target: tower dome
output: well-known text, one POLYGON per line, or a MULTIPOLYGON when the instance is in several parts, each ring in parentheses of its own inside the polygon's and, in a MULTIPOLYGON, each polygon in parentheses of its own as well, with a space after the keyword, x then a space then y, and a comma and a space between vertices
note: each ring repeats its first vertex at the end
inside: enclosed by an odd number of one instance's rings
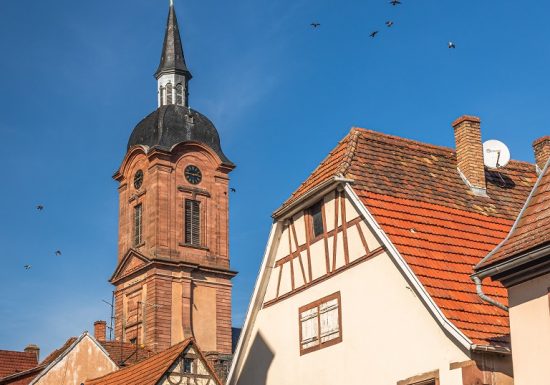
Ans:
POLYGON ((205 116, 197 111, 179 105, 172 104, 162 106, 143 119, 134 129, 129 139, 128 148, 138 145, 146 146, 150 149, 156 148, 169 151, 176 145, 183 142, 197 142, 206 145, 216 153, 224 164, 233 165, 223 152, 221 148, 219 135, 213 123, 205 116))

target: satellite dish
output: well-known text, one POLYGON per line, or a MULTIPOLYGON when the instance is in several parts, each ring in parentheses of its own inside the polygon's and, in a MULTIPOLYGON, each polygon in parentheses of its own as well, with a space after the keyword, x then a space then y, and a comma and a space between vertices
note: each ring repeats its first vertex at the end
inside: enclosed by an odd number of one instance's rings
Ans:
POLYGON ((505 144, 497 140, 489 140, 483 143, 483 147, 484 165, 489 168, 500 168, 506 166, 510 160, 510 152, 505 144))

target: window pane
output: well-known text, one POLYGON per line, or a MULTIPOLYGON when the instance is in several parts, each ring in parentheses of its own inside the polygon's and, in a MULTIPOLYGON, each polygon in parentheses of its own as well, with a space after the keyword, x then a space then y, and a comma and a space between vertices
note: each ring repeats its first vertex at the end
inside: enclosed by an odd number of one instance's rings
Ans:
POLYGON ((312 218, 313 234, 313 236, 316 237, 324 233, 323 219, 322 216, 322 202, 320 202, 311 207, 310 213, 312 218))
POLYGON ((318 308, 314 308, 309 310, 302 313, 301 316, 302 342, 301 340, 302 349, 305 349, 314 346, 318 344, 318 308))
POLYGON ((339 337, 339 321, 338 300, 334 299, 320 305, 320 315, 321 331, 320 335, 321 339, 321 343, 323 343, 336 338, 339 337))

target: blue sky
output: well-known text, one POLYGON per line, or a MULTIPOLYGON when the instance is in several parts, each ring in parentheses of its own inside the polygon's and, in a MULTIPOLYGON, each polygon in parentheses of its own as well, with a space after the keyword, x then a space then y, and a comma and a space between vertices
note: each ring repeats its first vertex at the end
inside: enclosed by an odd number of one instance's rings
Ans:
MULTIPOLYGON (((508 145, 514 159, 533 161, 531 141, 549 132, 550 46, 549 3, 544 1, 474 0, 403 0, 400 7, 391 7, 386 0, 175 0, 188 65, 194 76, 190 84, 190 105, 213 119, 221 135, 224 151, 238 167, 232 174, 231 227, 232 268, 241 272, 234 281, 233 310, 235 326, 242 323, 269 231, 271 214, 354 125, 422 141, 454 147, 451 121, 464 113, 481 116, 483 139, 499 139, 508 145), (308 25, 315 20, 322 24, 316 31, 308 25), (449 39, 456 43, 456 50, 447 49, 449 39), (395 23, 391 30, 383 25, 389 19, 395 23), (371 31, 381 30, 375 39, 368 38, 371 31)), ((127 139, 136 123, 156 108, 156 83, 152 75, 158 65, 169 0, 109 0, 79 1, 0 0, 0 136, 3 146, 0 157, 3 166, 0 232, 0 349, 22 349, 29 343, 39 344, 45 353, 60 345, 67 337, 92 329, 93 320, 109 318, 109 308, 101 301, 110 299, 111 288, 107 281, 116 265, 117 219, 117 185, 111 178, 124 156, 127 139), (41 213, 35 209, 37 203, 46 205, 41 213), (58 248, 64 255, 53 255, 58 248)))

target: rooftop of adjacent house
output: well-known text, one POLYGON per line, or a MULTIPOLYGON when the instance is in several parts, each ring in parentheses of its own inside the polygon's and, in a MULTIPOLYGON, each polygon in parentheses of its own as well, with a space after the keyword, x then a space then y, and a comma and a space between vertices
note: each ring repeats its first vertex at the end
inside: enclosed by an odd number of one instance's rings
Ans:
POLYGON ((550 243, 550 167, 547 165, 541 174, 538 181, 524 207, 510 232, 504 241, 500 244, 476 266, 476 270, 482 270, 500 263, 503 263, 525 253, 550 243))
MULTIPOLYGON (((148 385, 155 385, 190 344, 195 344, 192 338, 183 341, 173 346, 162 352, 156 354, 130 367, 119 370, 98 378, 87 380, 84 385, 127 385, 131 384, 148 385)), ((221 384, 212 370, 211 371, 216 384, 221 384)), ((197 347, 197 350, 206 364, 208 364, 197 347)))
MULTIPOLYGON (((470 278, 472 267, 505 238, 537 179, 534 164, 511 160, 506 167, 495 170, 485 170, 486 196, 477 196, 464 181, 457 170, 457 155, 454 149, 419 142, 360 128, 353 128, 350 132, 321 163, 283 206, 287 206, 309 191, 336 176, 352 179, 354 190, 402 256, 446 317, 458 327, 473 343, 478 345, 509 346, 509 323, 507 314, 502 310, 483 302, 476 293, 475 285, 470 278)), ((507 302, 506 291, 497 281, 487 284, 486 293, 502 302, 507 302)))
POLYGON ((113 361, 120 367, 131 366, 152 356, 153 352, 145 347, 141 347, 131 343, 125 342, 122 343, 117 341, 100 341, 99 342, 106 350, 113 361))
POLYGON ((38 358, 35 352, 24 352, 4 350, 0 350, 0 378, 22 372, 35 367, 38 363, 38 358))

